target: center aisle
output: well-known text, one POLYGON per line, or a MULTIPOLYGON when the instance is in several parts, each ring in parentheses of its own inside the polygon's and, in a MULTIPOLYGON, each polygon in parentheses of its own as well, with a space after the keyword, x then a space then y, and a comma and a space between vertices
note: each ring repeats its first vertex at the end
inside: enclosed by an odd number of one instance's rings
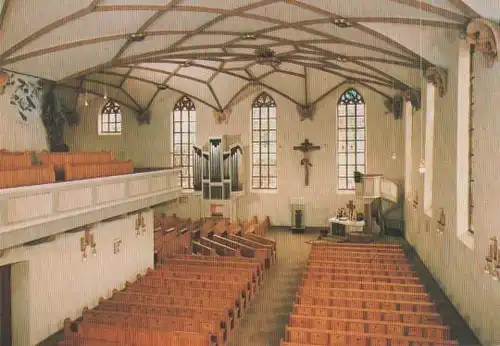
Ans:
POLYGON ((239 326, 231 337, 228 346, 274 346, 279 345, 280 341, 284 334, 284 329, 288 321, 299 285, 301 277, 306 265, 308 256, 311 250, 311 246, 305 242, 317 239, 318 234, 292 234, 289 229, 272 227, 264 237, 277 240, 277 264, 265 273, 265 280, 262 285, 250 308, 246 311, 245 315, 239 326))

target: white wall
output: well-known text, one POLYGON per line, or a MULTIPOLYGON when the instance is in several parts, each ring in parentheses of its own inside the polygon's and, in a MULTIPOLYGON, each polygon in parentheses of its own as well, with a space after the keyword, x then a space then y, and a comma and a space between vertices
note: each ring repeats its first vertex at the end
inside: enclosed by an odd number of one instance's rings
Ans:
MULTIPOLYGON (((451 62, 449 72, 449 89, 447 95, 442 99, 436 96, 434 147, 433 194, 433 218, 430 219, 422 214, 423 178, 417 171, 420 155, 420 119, 417 113, 413 120, 413 184, 418 191, 420 204, 417 211, 413 210, 410 201, 406 207, 407 238, 414 246, 428 268, 452 302, 484 345, 500 344, 500 284, 483 274, 489 237, 500 236, 498 229, 500 218, 498 210, 498 196, 500 196, 500 185, 498 181, 500 156, 500 119, 498 115, 498 98, 500 94, 500 62, 491 69, 486 68, 485 60, 480 53, 476 53, 474 59, 474 100, 474 154, 473 173, 475 181, 474 242, 472 249, 465 245, 457 236, 457 226, 455 218, 457 201, 456 175, 457 109, 457 60, 451 62), (440 208, 444 209, 446 220, 445 235, 439 235, 436 231, 440 208)), ((466 137, 459 141, 467 141, 466 137)))
MULTIPOLYGON (((40 108, 41 100, 34 98, 33 101, 37 106, 36 110, 29 112, 25 112, 27 116, 27 121, 22 120, 16 107, 10 103, 11 97, 18 85, 16 82, 16 85, 6 87, 4 93, 0 95, 0 149, 7 149, 13 151, 21 151, 28 150, 37 151, 46 150, 48 147, 46 137, 46 132, 40 117, 40 108)), ((36 83, 38 79, 18 74, 14 74, 14 79, 21 78, 32 83, 36 83)))
POLYGON ((151 123, 139 126, 136 120, 135 113, 128 108, 122 107, 123 131, 121 135, 98 135, 98 115, 106 100, 96 97, 89 98, 89 107, 85 106, 81 96, 78 102, 76 111, 80 116, 80 124, 73 129, 66 127, 65 140, 71 151, 95 151, 108 150, 114 152, 117 158, 123 160, 133 160, 135 167, 166 167, 171 166, 169 156, 170 148, 169 121, 168 114, 172 108, 166 108, 165 104, 168 103, 168 96, 173 97, 173 94, 161 93, 151 107, 152 116, 151 123))
POLYGON ((69 318, 74 319, 80 316, 84 306, 90 307, 97 305, 99 297, 109 297, 113 289, 123 289, 126 280, 134 281, 137 274, 142 273, 149 267, 153 267, 153 211, 143 212, 147 231, 144 235, 136 236, 135 225, 136 215, 130 215, 122 219, 97 224, 92 230, 96 244, 97 252, 96 256, 91 255, 83 262, 80 247, 80 238, 84 232, 61 234, 52 242, 34 246, 27 246, 10 249, 0 260, 0 265, 12 264, 12 276, 13 346, 28 346, 35 345, 62 328, 64 319, 69 318), (113 244, 115 237, 123 240, 119 254, 113 254, 113 244))
MULTIPOLYGON (((338 98, 348 87, 344 87, 334 92, 318 104, 314 121, 305 120, 301 123, 294 104, 282 96, 269 92, 277 103, 278 129, 278 190, 274 192, 249 192, 251 154, 249 150, 249 144, 251 140, 251 105, 258 92, 234 106, 229 124, 217 125, 213 119, 211 107, 195 101, 197 113, 197 144, 202 145, 207 142, 209 136, 226 135, 241 135, 241 144, 244 150, 247 195, 239 200, 238 216, 245 218, 254 215, 261 217, 268 215, 274 225, 290 225, 289 199, 295 197, 304 197, 306 205, 306 226, 326 226, 328 218, 332 216, 339 207, 344 206, 353 195, 338 195, 336 189, 336 110, 338 98), (321 150, 312 153, 311 160, 313 166, 310 171, 310 186, 304 187, 304 168, 300 165, 301 153, 293 150, 293 146, 301 144, 307 137, 312 143, 321 146, 321 150)), ((96 101, 82 111, 82 123, 78 126, 76 136, 67 136, 67 142, 72 150, 112 150, 116 152, 123 149, 127 158, 131 159, 138 165, 169 165, 170 147, 170 117, 173 106, 180 94, 165 91, 159 94, 152 107, 152 124, 139 127, 134 119, 125 108, 124 131, 123 136, 97 136, 97 113, 103 100, 96 101)), ((403 182, 403 121, 395 121, 391 114, 386 114, 386 109, 381 96, 365 88, 355 86, 366 101, 367 151, 367 173, 384 173, 388 178, 403 182), (398 156, 395 161, 390 158, 395 145, 398 156), (394 133, 396 138, 392 139, 394 133)), ((187 205, 183 204, 177 212, 180 216, 200 217, 199 200, 193 197, 187 205)))

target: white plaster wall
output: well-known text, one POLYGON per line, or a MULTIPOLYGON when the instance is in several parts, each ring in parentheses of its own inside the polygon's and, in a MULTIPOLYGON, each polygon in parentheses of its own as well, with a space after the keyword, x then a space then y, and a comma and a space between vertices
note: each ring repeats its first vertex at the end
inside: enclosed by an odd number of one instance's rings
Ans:
POLYGON ((436 97, 435 129, 434 144, 433 218, 429 219, 422 214, 423 186, 423 177, 417 172, 420 155, 420 119, 417 113, 413 120, 413 185, 418 191, 420 203, 417 210, 412 209, 411 202, 407 203, 406 212, 406 236, 414 246, 428 268, 452 302, 484 345, 500 345, 500 285, 483 273, 489 237, 500 236, 498 229, 500 218, 498 211, 498 198, 500 191, 499 175, 500 147, 500 120, 497 113, 500 90, 500 65, 498 61, 492 69, 487 69, 483 56, 478 52, 474 59, 474 97, 475 101, 474 124, 474 155, 473 174, 475 181, 474 246, 471 250, 457 236, 457 226, 455 221, 456 207, 456 143, 457 79, 457 60, 450 62, 448 94, 443 98, 436 97), (444 209, 446 216, 446 227, 444 235, 439 235, 436 230, 440 207, 444 209))
POLYGON ((66 127, 65 140, 71 151, 95 151, 108 150, 114 152, 117 158, 123 160, 133 160, 135 167, 166 167, 171 166, 169 157, 170 153, 169 114, 172 108, 166 106, 175 94, 169 93, 160 93, 151 107, 152 118, 151 123, 139 126, 134 112, 128 108, 122 107, 123 130, 121 135, 98 135, 98 114, 106 101, 102 98, 92 97, 89 102, 89 106, 85 107, 82 96, 78 101, 76 110, 80 117, 80 124, 73 129, 66 127))
POLYGON ((13 346, 28 346, 35 345, 62 328, 64 319, 69 318, 74 319, 80 316, 84 306, 90 307, 97 305, 99 297, 109 297, 113 289, 123 289, 126 280, 134 281, 137 274, 142 273, 149 267, 153 267, 153 211, 143 212, 147 231, 144 235, 136 236, 135 225, 136 215, 130 215, 123 219, 97 224, 93 230, 97 251, 96 257, 91 255, 83 262, 80 247, 80 238, 84 232, 60 234, 55 241, 35 246, 21 247, 10 249, 0 260, 0 265, 13 264, 12 275, 13 346), (113 254, 113 242, 116 237, 122 240, 121 248, 118 254, 113 254))
MULTIPOLYGON (((40 107, 28 117, 28 121, 23 121, 19 115, 16 107, 10 104, 10 100, 13 90, 13 86, 7 86, 3 94, 0 95, 0 149, 5 149, 13 151, 23 151, 28 150, 37 151, 46 150, 48 147, 46 137, 46 132, 40 117, 40 107)), ((32 77, 22 77, 35 81, 36 79, 32 77)), ((15 76, 20 76, 16 74, 15 76)))
MULTIPOLYGON (((327 226, 327 219, 354 195, 338 194, 336 190, 336 110, 338 98, 348 87, 344 87, 334 92, 318 104, 314 121, 300 121, 294 104, 280 95, 270 92, 277 104, 278 128, 278 191, 253 192, 248 190, 249 182, 251 155, 249 148, 251 137, 251 103, 258 93, 252 95, 234 106, 229 124, 216 125, 213 119, 211 108, 195 100, 197 115, 197 144, 204 145, 210 136, 225 135, 240 135, 244 153, 247 195, 239 200, 238 217, 245 218, 254 215, 261 217, 270 216, 272 224, 290 225, 289 200, 295 197, 303 197, 306 203, 306 226, 327 226), (310 186, 304 187, 304 170, 300 164, 301 153, 293 150, 293 145, 299 145, 306 138, 317 145, 321 145, 321 150, 314 152, 311 157, 313 166, 310 177, 310 186)), ((68 132, 67 142, 71 150, 111 150, 118 154, 120 150, 127 159, 132 159, 136 165, 160 166, 165 165, 170 166, 171 136, 170 122, 172 109, 180 94, 169 91, 160 92, 152 107, 152 121, 150 125, 138 126, 133 115, 124 107, 124 133, 120 136, 97 136, 97 115, 100 107, 104 100, 92 100, 89 107, 78 106, 83 118, 74 135, 68 132)), ((368 89, 355 86, 364 98, 366 103, 367 149, 367 173, 380 173, 399 182, 403 181, 403 121, 395 121, 391 114, 386 114, 383 97, 368 89), (397 151, 397 159, 392 161, 391 156, 393 150, 397 151)), ((173 210, 181 216, 200 217, 200 204, 198 198, 188 198, 188 202, 173 210)))

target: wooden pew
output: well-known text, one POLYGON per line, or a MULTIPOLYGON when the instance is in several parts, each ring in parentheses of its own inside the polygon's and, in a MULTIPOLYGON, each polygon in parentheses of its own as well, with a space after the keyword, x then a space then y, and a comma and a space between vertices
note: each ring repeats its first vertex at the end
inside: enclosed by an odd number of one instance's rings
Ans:
POLYGON ((110 162, 104 163, 80 164, 76 165, 77 164, 66 163, 64 166, 65 181, 69 181, 94 178, 101 177, 118 175, 129 174, 133 173, 133 166, 132 161, 114 161, 110 162))
POLYGON ((203 266, 234 268, 242 268, 246 269, 250 268, 252 271, 254 279, 261 283, 263 279, 263 269, 261 264, 257 261, 252 259, 236 257, 222 257, 214 256, 192 255, 177 255, 168 259, 167 263, 186 265, 203 266))
POLYGON ((218 275, 214 272, 210 273, 179 271, 175 271, 175 268, 169 271, 167 267, 160 270, 151 270, 144 276, 138 278, 137 282, 141 284, 145 284, 157 287, 163 285, 163 287, 193 288, 216 289, 241 290, 242 297, 250 298, 254 290, 252 279, 248 272, 232 275, 228 273, 218 275))
POLYGON ((364 252, 342 251, 341 250, 334 252, 321 252, 319 251, 311 253, 311 258, 318 257, 337 259, 338 258, 346 258, 359 259, 368 258, 376 260, 380 259, 391 260, 395 260, 395 263, 403 262, 407 262, 407 259, 404 253, 399 254, 395 253, 372 253, 368 254, 364 252))
POLYGON ((7 170, 0 170, 0 188, 11 188, 25 186, 53 183, 55 182, 55 174, 54 170, 52 166, 30 166, 32 167, 7 170))
POLYGON ((354 263, 349 260, 349 258, 345 258, 344 260, 332 261, 326 261, 308 260, 307 263, 311 266, 319 267, 340 268, 355 268, 355 269, 364 267, 373 270, 391 271, 410 272, 414 271, 413 265, 405 263, 371 263, 365 266, 361 265, 358 263, 354 263))
POLYGON ((377 270, 367 269, 359 269, 363 267, 357 267, 347 266, 341 267, 317 266, 313 264, 308 266, 308 272, 311 273, 334 274, 338 273, 343 274, 354 274, 371 276, 372 275, 377 275, 397 277, 413 278, 418 282, 418 277, 416 273, 412 271, 383 270, 381 269, 377 270))
POLYGON ((199 297, 191 298, 178 295, 171 295, 160 293, 154 293, 127 291, 120 291, 114 290, 110 300, 114 300, 124 302, 135 302, 141 304, 148 305, 165 306, 165 305, 174 307, 179 306, 190 307, 202 309, 226 309, 229 311, 229 315, 234 321, 241 316, 241 308, 240 301, 231 300, 221 297, 213 297, 209 300, 199 297))
POLYGON ((202 274, 206 274, 216 278, 216 281, 241 281, 248 284, 249 288, 251 283, 255 283, 256 279, 254 274, 254 270, 250 267, 245 268, 223 267, 213 267, 205 265, 199 265, 201 266, 187 264, 183 264, 179 261, 178 263, 168 263, 160 266, 154 270, 148 269, 145 275, 169 277, 175 273, 179 273, 188 274, 201 280, 202 274))
POLYGON ((321 305, 327 307, 355 308, 397 311, 420 312, 436 312, 436 307, 432 302, 426 301, 406 301, 363 298, 351 298, 347 299, 342 297, 318 296, 314 294, 297 294, 296 303, 303 305, 321 305))
POLYGON ((357 256, 353 256, 347 253, 333 254, 317 254, 311 253, 307 259, 313 262, 316 261, 331 262, 344 261, 348 261, 352 263, 357 263, 361 265, 369 265, 374 263, 387 264, 398 264, 396 263, 410 264, 410 261, 404 257, 396 258, 390 258, 378 256, 363 256, 365 255, 357 256))
POLYGON ((310 316, 296 315, 290 314, 289 326, 303 328, 342 331, 361 333, 385 334, 389 335, 421 337, 436 341, 448 340, 450 336, 450 330, 448 326, 440 325, 414 324, 410 323, 386 321, 380 321, 345 319, 317 316, 310 316))
POLYGON ((420 302, 425 301, 432 301, 427 293, 400 292, 390 291, 369 290, 357 289, 333 288, 319 288, 308 286, 300 286, 298 292, 301 295, 309 295, 314 294, 318 296, 334 297, 336 298, 340 297, 348 299, 352 298, 369 299, 408 301, 412 302, 416 301, 420 302))
POLYGON ((181 306, 155 305, 146 305, 131 301, 125 301, 109 300, 99 299, 99 305, 93 310, 111 311, 134 314, 144 314, 156 316, 158 315, 186 317, 190 318, 220 321, 221 328, 228 330, 234 328, 234 324, 227 308, 217 308, 213 309, 181 306))
POLYGON ((215 250, 215 251, 219 256, 223 256, 240 257, 241 255, 240 251, 236 248, 221 244, 209 239, 204 237, 200 237, 200 239, 198 240, 200 244, 207 246, 215 250))
MULTIPOLYGON (((0 170, 12 170, 25 169, 31 167, 32 164, 31 159, 31 151, 18 152, 0 151, 0 170)), ((44 165, 47 166, 49 165, 44 165)))
POLYGON ((227 333, 226 328, 222 328, 220 322, 207 319, 178 316, 164 315, 154 315, 139 313, 126 313, 122 312, 84 309, 82 316, 82 323, 113 325, 124 327, 141 328, 145 327, 151 330, 192 332, 205 333, 215 338, 217 343, 224 344, 227 339, 227 333))
MULTIPOLYGON (((67 319, 64 323, 64 333, 66 341, 70 341, 74 340, 77 342, 82 339, 87 341, 108 342, 116 343, 120 345, 149 346, 213 346, 214 344, 211 337, 205 333, 182 332, 178 331, 172 332, 144 329, 146 328, 136 328, 86 323, 77 324, 67 319)), ((89 344, 94 346, 101 345, 91 343, 89 344)), ((90 346, 87 343, 83 345, 90 346)))
POLYGON ((384 248, 397 249, 401 249, 401 245, 399 244, 376 243, 368 243, 364 244, 360 243, 326 243, 316 242, 312 244, 313 250, 316 248, 354 248, 384 248))
POLYGON ((174 228, 169 228, 171 229, 156 231, 154 233, 154 249, 158 256, 159 263, 165 262, 167 257, 172 256, 176 254, 188 254, 192 253, 191 240, 191 235, 187 228, 182 229, 178 230, 174 228))
POLYGON ((65 164, 76 165, 95 164, 108 163, 114 161, 115 157, 113 153, 106 151, 100 152, 41 152, 39 155, 41 163, 48 165, 53 165, 57 169, 63 169, 65 164))
POLYGON ((292 308, 292 313, 296 315, 317 316, 336 318, 362 320, 401 322, 416 324, 442 324, 441 316, 437 313, 433 312, 394 311, 389 310, 357 308, 337 307, 307 305, 297 304, 295 302, 292 308))
POLYGON ((378 283, 359 281, 350 281, 340 280, 336 281, 330 280, 320 280, 308 278, 303 278, 301 285, 305 287, 312 287, 324 289, 342 288, 347 289, 368 290, 377 291, 375 290, 385 291, 404 292, 421 293, 425 293, 427 292, 423 284, 412 284, 382 283, 378 283))
POLYGON ((234 301, 236 305, 246 309, 249 296, 247 292, 246 287, 242 287, 238 284, 233 285, 225 283, 178 279, 171 278, 171 279, 145 277, 133 283, 126 282, 125 290, 135 292, 154 293, 188 297, 189 298, 202 297, 209 299, 217 296, 234 301))
POLYGON ((285 328, 285 340, 295 343, 336 346, 354 345, 359 346, 370 346, 374 345, 381 346, 396 345, 400 346, 403 345, 407 346, 414 345, 459 345, 457 341, 453 340, 436 340, 415 336, 405 336, 354 332, 335 330, 310 329, 297 327, 292 327, 287 325, 285 328))
POLYGON ((171 331, 179 331, 205 333, 210 336, 212 340, 222 345, 226 342, 227 336, 225 329, 221 328, 220 323, 215 321, 182 317, 178 316, 171 316, 139 314, 133 314, 109 311, 89 310, 84 310, 82 316, 82 324, 114 325, 124 327, 141 328, 145 327, 150 330, 171 331))
POLYGON ((240 251, 241 256, 249 258, 254 258, 260 262, 265 267, 267 251, 260 251, 257 249, 252 247, 224 237, 217 235, 213 234, 208 238, 216 242, 240 251))
POLYGON ((263 244, 253 240, 232 234, 226 234, 228 239, 250 247, 256 249, 256 252, 261 252, 257 256, 264 259, 264 268, 270 268, 271 264, 275 262, 274 247, 270 245, 263 244))
POLYGON ((242 233, 237 235, 247 239, 263 244, 267 246, 272 246, 272 247, 274 251, 274 258, 276 261, 277 249, 277 245, 275 240, 273 240, 251 233, 242 233))
POLYGON ((324 253, 347 252, 354 252, 370 254, 404 254, 402 248, 398 247, 371 247, 359 246, 363 244, 356 243, 356 246, 318 246, 312 245, 312 253, 324 253))
POLYGON ((389 283, 398 284, 419 285, 420 281, 418 277, 396 277, 385 275, 372 275, 368 276, 363 274, 349 273, 330 273, 316 272, 314 270, 305 272, 303 275, 303 279, 311 279, 325 281, 335 281, 339 280, 351 282, 376 283, 389 283))
MULTIPOLYGON (((184 294, 189 296, 188 291, 193 291, 192 294, 200 290, 215 291, 219 291, 226 292, 228 296, 235 297, 238 299, 242 297, 247 298, 249 297, 250 289, 245 281, 237 282, 224 282, 199 280, 195 279, 171 277, 167 278, 160 276, 151 276, 153 275, 142 276, 138 275, 137 281, 133 283, 126 282, 126 289, 133 287, 143 287, 164 289, 162 291, 172 291, 179 290, 184 294)), ((207 292, 206 294, 211 294, 207 292)))
POLYGON ((212 256, 216 255, 216 254, 215 250, 207 246, 203 245, 196 241, 192 241, 192 247, 193 253, 198 254, 200 254, 208 256, 212 256))

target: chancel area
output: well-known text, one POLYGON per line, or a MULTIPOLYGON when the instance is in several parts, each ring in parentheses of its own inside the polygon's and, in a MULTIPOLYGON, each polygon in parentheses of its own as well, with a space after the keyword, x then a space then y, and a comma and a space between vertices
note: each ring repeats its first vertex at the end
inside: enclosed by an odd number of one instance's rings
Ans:
POLYGON ((500 27, 500 3, 492 0, 80 0, 68 1, 0 0, 0 346, 345 346, 387 346, 500 345, 499 165, 500 27))

